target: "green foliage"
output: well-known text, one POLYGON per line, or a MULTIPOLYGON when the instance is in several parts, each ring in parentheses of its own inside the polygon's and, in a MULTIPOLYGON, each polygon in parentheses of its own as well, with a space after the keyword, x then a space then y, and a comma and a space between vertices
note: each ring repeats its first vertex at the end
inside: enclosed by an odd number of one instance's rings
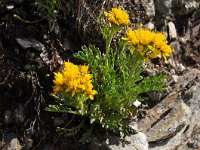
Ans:
POLYGON ((50 32, 57 32, 57 31, 59 28, 57 22, 58 16, 62 14, 63 15, 63 19, 66 19, 66 14, 67 16, 72 9, 73 9, 71 5, 72 5, 70 1, 53 0, 41 0, 37 3, 35 3, 35 4, 38 9, 38 14, 39 12, 41 16, 42 15, 43 18, 37 21, 32 22, 28 22, 31 23, 38 22, 43 20, 46 19, 48 20, 50 32))
POLYGON ((57 17, 60 10, 59 3, 58 5, 58 0, 42 0, 39 4, 38 2, 38 6, 42 9, 45 14, 45 18, 48 20, 50 31, 51 32, 55 30, 56 30, 57 26, 57 17))
MULTIPOLYGON (((47 109, 48 111, 57 112, 71 113, 77 115, 83 116, 90 119, 90 124, 100 124, 104 128, 121 134, 122 135, 126 135, 130 132, 131 128, 129 126, 128 119, 136 114, 137 110, 136 106, 133 104, 137 100, 142 100, 140 95, 143 93, 154 90, 160 90, 166 87, 165 82, 164 83, 166 77, 163 75, 157 75, 146 77, 141 76, 141 74, 145 69, 144 60, 146 59, 145 53, 141 54, 137 49, 140 48, 131 46, 124 42, 121 37, 116 37, 117 41, 113 47, 110 46, 114 35, 123 27, 115 24, 109 24, 102 27, 101 32, 106 42, 105 51, 100 50, 99 48, 91 44, 87 46, 83 46, 81 51, 75 54, 74 53, 74 57, 80 60, 85 64, 89 65, 90 72, 93 76, 93 83, 94 89, 99 93, 95 95, 95 99, 91 101, 85 101, 81 113, 77 107, 80 104, 73 100, 73 96, 65 94, 66 92, 58 94, 58 105, 50 105, 47 109)), ((88 129, 80 141, 88 141, 86 140, 92 133, 92 129, 88 129)))
MULTIPOLYGON (((83 50, 74 55, 77 58, 81 60, 85 63, 89 64, 91 73, 93 74, 94 88, 99 92, 95 99, 90 105, 90 112, 89 116, 91 121, 91 123, 96 122, 100 123, 104 127, 108 129, 119 129, 123 133, 128 133, 129 129, 126 119, 130 116, 135 115, 136 109, 133 103, 136 100, 141 100, 140 94, 153 90, 159 90, 165 88, 165 82, 164 84, 165 76, 163 75, 158 75, 145 78, 141 77, 141 72, 144 70, 142 62, 142 57, 135 51, 132 55, 129 51, 129 48, 124 45, 123 41, 119 41, 118 44, 114 50, 110 49, 108 54, 103 53, 98 48, 93 45, 83 46, 83 50)), ((107 29, 102 29, 105 35, 108 33, 108 28, 104 27, 107 29)))

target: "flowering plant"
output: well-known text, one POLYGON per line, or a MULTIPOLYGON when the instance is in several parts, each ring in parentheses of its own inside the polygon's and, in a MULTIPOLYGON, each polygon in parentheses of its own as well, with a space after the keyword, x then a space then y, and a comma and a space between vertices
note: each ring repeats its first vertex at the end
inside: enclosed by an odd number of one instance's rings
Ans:
POLYGON ((105 53, 93 45, 83 46, 81 51, 73 55, 87 65, 83 65, 77 66, 68 61, 64 63, 64 68, 62 72, 55 73, 53 95, 58 98, 61 105, 50 105, 48 109, 51 111, 66 112, 88 117, 91 124, 98 123, 102 125, 102 127, 116 131, 120 131, 120 133, 126 134, 131 130, 127 121, 128 117, 135 116, 137 108, 133 103, 137 100, 141 100, 140 95, 145 92, 153 90, 159 90, 165 87, 165 75, 158 75, 146 77, 141 77, 141 72, 144 71, 144 63, 148 63, 149 59, 158 57, 160 58, 164 57, 165 62, 172 51, 165 38, 165 34, 141 28, 139 29, 128 29, 123 37, 116 37, 117 41, 111 48, 111 43, 113 38, 119 30, 123 30, 130 22, 128 13, 120 8, 113 8, 111 12, 106 12, 104 13, 107 18, 108 22, 102 27, 101 32, 106 42, 105 53))

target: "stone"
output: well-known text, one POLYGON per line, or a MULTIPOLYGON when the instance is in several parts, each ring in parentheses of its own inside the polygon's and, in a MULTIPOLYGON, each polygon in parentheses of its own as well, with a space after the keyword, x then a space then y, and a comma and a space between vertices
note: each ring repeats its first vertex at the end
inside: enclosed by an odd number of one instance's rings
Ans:
POLYGON ((155 3, 155 9, 161 14, 165 16, 168 16, 166 15, 171 14, 172 2, 172 0, 156 0, 155 3))
POLYGON ((172 75, 172 77, 174 81, 174 82, 178 82, 178 75, 172 75))
POLYGON ((170 73, 173 75, 177 73, 175 71, 172 67, 172 69, 170 69, 170 73))
POLYGON ((12 139, 8 144, 8 146, 3 150, 21 150, 22 149, 22 145, 21 147, 19 140, 16 138, 12 139))
POLYGON ((5 146, 0 148, 2 148, 2 150, 21 150, 22 148, 22 146, 21 146, 19 141, 17 137, 17 134, 13 132, 9 132, 5 134, 4 133, 4 138, 5 146))
POLYGON ((16 38, 17 43, 24 49, 31 48, 35 50, 42 51, 44 51, 45 47, 44 44, 43 44, 36 39, 32 38, 16 38))
POLYGON ((173 55, 178 56, 176 55, 180 54, 180 52, 181 48, 179 47, 181 47, 178 41, 176 40, 175 40, 169 44, 171 45, 171 46, 174 51, 173 50, 173 55))
POLYGON ((197 126, 193 128, 193 131, 191 135, 191 140, 192 138, 191 143, 189 140, 190 143, 188 144, 194 144, 192 146, 195 148, 200 148, 200 126, 197 127, 197 126))
MULTIPOLYGON (((176 66, 176 65, 175 61, 170 58, 168 59, 168 63, 171 67, 175 68, 176 66)), ((176 72, 171 73, 174 74, 176 72)), ((174 71, 175 71, 175 70, 174 69, 174 71)))
POLYGON ((149 150, 171 150, 175 149, 179 150, 198 149, 200 145, 200 117, 199 119, 200 113, 200 71, 196 69, 191 69, 183 75, 178 78, 173 90, 173 92, 166 97, 159 103, 149 110, 149 112, 155 112, 156 116, 152 116, 149 114, 143 119, 138 122, 138 127, 142 132, 146 134, 149 144, 149 150))
POLYGON ((181 72, 185 70, 187 68, 181 63, 177 65, 179 70, 181 71, 181 72))
POLYGON ((125 137, 125 139, 123 139, 115 135, 109 135, 99 138, 96 137, 92 139, 92 141, 89 147, 90 147, 90 150, 124 150, 148 150, 148 143, 147 138, 145 134, 141 132, 137 132, 136 134, 132 134, 128 136, 125 137), (102 139, 104 140, 99 140, 102 139))
POLYGON ((143 26, 146 28, 152 30, 156 27, 154 25, 151 21, 149 22, 143 26))
POLYGON ((200 23, 198 24, 193 27, 192 26, 192 30, 191 37, 197 37, 200 33, 200 23))
POLYGON ((177 39, 177 33, 175 25, 173 22, 168 22, 168 31, 169 29, 168 33, 169 31, 169 36, 171 40, 176 39, 177 39))
POLYGON ((187 44, 187 43, 189 39, 190 38, 180 37, 179 40, 179 42, 183 44, 187 44))
POLYGON ((188 120, 191 115, 190 109, 188 108, 189 107, 182 102, 181 103, 177 103, 176 107, 168 110, 168 112, 164 112, 168 114, 165 116, 160 120, 157 121, 159 122, 154 122, 154 123, 150 129, 147 132, 148 141, 151 142, 157 142, 161 141, 166 140, 174 136, 185 127, 189 124, 188 120))
POLYGON ((10 5, 6 5, 7 10, 11 10, 14 9, 14 5, 12 4, 8 4, 10 5))
POLYGON ((179 8, 180 8, 178 12, 179 15, 181 16, 186 15, 192 12, 198 8, 200 4, 200 2, 196 0, 174 0, 173 4, 179 8))
POLYGON ((150 18, 155 16, 155 10, 154 1, 152 0, 143 0, 143 4, 142 2, 143 5, 147 16, 150 18))

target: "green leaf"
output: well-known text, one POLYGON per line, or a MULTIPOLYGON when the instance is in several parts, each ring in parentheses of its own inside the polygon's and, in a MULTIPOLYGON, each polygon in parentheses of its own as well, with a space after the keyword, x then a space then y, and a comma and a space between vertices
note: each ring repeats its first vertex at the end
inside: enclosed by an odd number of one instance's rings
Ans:
POLYGON ((46 111, 55 112, 69 113, 80 115, 80 113, 76 111, 73 111, 69 108, 64 108, 63 106, 55 105, 50 105, 45 109, 46 111))
POLYGON ((84 122, 83 120, 80 124, 74 127, 69 129, 70 128, 58 128, 57 131, 60 132, 64 133, 66 135, 64 136, 69 136, 77 134, 80 130, 80 129, 84 127, 84 122))

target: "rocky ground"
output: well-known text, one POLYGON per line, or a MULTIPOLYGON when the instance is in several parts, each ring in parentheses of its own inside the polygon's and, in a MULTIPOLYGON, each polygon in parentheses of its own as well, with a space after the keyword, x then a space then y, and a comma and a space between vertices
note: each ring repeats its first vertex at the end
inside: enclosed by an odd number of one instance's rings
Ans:
POLYGON ((85 149, 98 150, 102 149, 139 150, 200 150, 200 144, 200 69, 200 21, 199 0, 135 0, 123 2, 114 0, 108 1, 101 0, 92 2, 88 0, 82 0, 68 1, 58 0, 59 10, 54 7, 48 11, 44 8, 37 5, 45 0, 4 0, 0 2, 0 104, 0 149, 8 150, 33 149, 49 150, 50 149, 61 149, 65 150, 72 149, 85 149), (101 36, 97 33, 102 23, 100 19, 103 11, 109 9, 114 6, 120 6, 129 11, 132 21, 151 29, 167 32, 169 41, 174 48, 174 52, 170 58, 168 64, 160 63, 156 61, 151 63, 147 72, 151 74, 160 71, 166 73, 170 76, 168 83, 168 88, 162 92, 153 92, 144 94, 145 103, 139 108, 137 118, 133 119, 133 126, 135 133, 123 140, 113 135, 99 135, 93 138, 91 144, 81 145, 78 142, 79 136, 75 135, 64 136, 56 132, 56 127, 72 126, 75 122, 73 116, 60 114, 49 113, 44 110, 48 105, 53 103, 53 99, 49 95, 52 90, 52 72, 57 70, 62 64, 63 60, 72 58, 72 54, 80 49, 81 45, 87 44, 92 42, 101 47, 102 43, 101 36), (57 10, 57 14, 55 15, 53 10, 57 10))

